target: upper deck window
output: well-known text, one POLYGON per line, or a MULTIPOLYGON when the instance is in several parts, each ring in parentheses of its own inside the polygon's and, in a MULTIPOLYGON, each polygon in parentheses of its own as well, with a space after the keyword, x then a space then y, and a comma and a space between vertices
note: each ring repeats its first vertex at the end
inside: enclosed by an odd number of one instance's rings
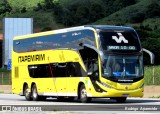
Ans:
POLYGON ((27 52, 41 50, 55 49, 60 48, 68 48, 77 49, 82 48, 78 45, 81 43, 84 43, 89 44, 94 46, 96 45, 95 41, 94 32, 91 30, 80 30, 78 31, 66 32, 64 33, 54 34, 42 36, 35 37, 22 39, 18 40, 14 40, 13 45, 14 46, 13 48, 15 52, 27 52))

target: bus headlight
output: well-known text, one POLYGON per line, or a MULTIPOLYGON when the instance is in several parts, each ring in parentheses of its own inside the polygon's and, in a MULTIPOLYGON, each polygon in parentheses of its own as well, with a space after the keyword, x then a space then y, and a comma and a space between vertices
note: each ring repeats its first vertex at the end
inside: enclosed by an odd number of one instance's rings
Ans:
POLYGON ((106 84, 106 83, 101 82, 97 82, 99 83, 105 87, 109 88, 113 88, 111 86, 106 84))
POLYGON ((101 83, 102 85, 108 88, 112 88, 112 87, 102 82, 101 83))
POLYGON ((138 88, 142 88, 144 86, 144 82, 143 84, 138 87, 138 88))

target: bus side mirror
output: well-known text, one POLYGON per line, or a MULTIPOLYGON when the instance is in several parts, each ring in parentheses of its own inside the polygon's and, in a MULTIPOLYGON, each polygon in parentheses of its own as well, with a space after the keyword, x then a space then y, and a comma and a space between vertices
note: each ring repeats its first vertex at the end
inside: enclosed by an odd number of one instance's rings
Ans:
POLYGON ((141 50, 149 54, 150 58, 151 65, 152 64, 154 64, 155 55, 150 51, 144 48, 141 50))

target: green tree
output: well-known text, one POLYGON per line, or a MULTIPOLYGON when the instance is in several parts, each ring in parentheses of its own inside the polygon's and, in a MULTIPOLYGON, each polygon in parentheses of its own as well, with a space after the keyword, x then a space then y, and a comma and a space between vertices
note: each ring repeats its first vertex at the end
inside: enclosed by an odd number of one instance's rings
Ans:
POLYGON ((23 13, 27 12, 26 7, 24 7, 21 9, 21 13, 23 13))
POLYGON ((60 23, 64 23, 62 21, 64 14, 66 14, 67 10, 65 13, 65 10, 59 3, 56 3, 55 8, 54 6, 53 14, 55 17, 57 22, 60 23))
POLYGON ((136 3, 136 0, 102 0, 105 6, 105 16, 107 16, 121 9, 130 5, 132 5, 136 3))
POLYGON ((94 2, 91 6, 90 10, 91 14, 91 19, 89 19, 93 22, 105 16, 105 10, 102 6, 102 5, 95 3, 94 2))
POLYGON ((11 12, 12 9, 7 0, 0 0, 0 15, 3 14, 5 14, 7 12, 11 12))
POLYGON ((146 14, 145 18, 152 18, 158 16, 160 16, 160 4, 159 6, 158 2, 154 2, 150 4, 147 8, 146 14))
POLYGON ((131 23, 139 23, 143 22, 143 21, 145 17, 145 13, 141 12, 136 12, 132 14, 129 19, 131 23))
POLYGON ((88 8, 89 7, 83 6, 79 6, 76 11, 75 17, 76 15, 76 20, 78 21, 77 25, 80 25, 89 23, 90 19, 89 21, 90 16, 90 12, 88 8))
POLYGON ((54 7, 54 5, 53 0, 45 0, 44 3, 43 8, 44 10, 53 9, 54 7))
POLYGON ((33 10, 35 11, 38 11, 42 9, 43 5, 42 7, 41 3, 38 3, 36 8, 35 6, 33 10))
MULTIPOLYGON (((159 57, 160 59, 160 49, 159 51, 160 47, 160 44, 159 46, 160 41, 159 37, 157 40, 157 38, 153 38, 147 37, 149 38, 144 38, 146 39, 142 40, 142 47, 148 49, 152 52, 154 53, 155 57, 155 63, 156 65, 160 64, 159 57)), ((144 63, 149 65, 150 63, 150 62, 149 58, 147 54, 144 54, 144 63)))
POLYGON ((45 27, 40 31, 42 32, 49 31, 53 29, 50 27, 45 27))

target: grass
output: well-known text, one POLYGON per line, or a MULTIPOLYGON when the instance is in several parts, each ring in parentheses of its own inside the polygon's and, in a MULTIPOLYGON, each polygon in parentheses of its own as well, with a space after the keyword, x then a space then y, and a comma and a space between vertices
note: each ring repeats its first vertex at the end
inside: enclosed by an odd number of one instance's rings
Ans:
POLYGON ((160 85, 160 66, 146 66, 144 69, 144 73, 145 85, 160 85))
POLYGON ((10 85, 11 83, 11 79, 10 72, 0 72, 0 85, 10 85))
POLYGON ((5 93, 2 91, 0 91, 0 93, 5 93))
POLYGON ((0 69, 0 85, 10 85, 11 83, 11 72, 6 69, 0 69))
POLYGON ((149 97, 152 98, 160 98, 160 96, 151 96, 153 97, 149 97))
POLYGON ((7 0, 11 6, 12 7, 16 8, 21 9, 24 7, 28 8, 27 9, 37 6, 37 4, 42 2, 45 0, 7 0))
POLYGON ((0 72, 9 72, 11 71, 7 70, 7 68, 0 68, 0 72))

